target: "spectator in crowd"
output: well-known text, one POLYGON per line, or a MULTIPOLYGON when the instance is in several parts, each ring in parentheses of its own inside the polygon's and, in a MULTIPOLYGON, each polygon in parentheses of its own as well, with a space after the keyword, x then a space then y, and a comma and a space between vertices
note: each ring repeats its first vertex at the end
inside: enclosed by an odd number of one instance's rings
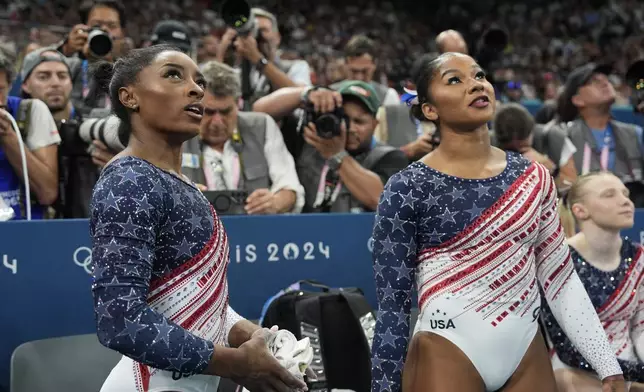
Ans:
POLYGON ((560 84, 553 72, 547 72, 539 78, 536 84, 536 89, 537 97, 544 103, 535 115, 535 121, 539 124, 547 124, 555 118, 557 110, 557 99, 559 95, 560 84))
POLYGON ((347 72, 346 71, 346 64, 344 58, 340 58, 332 60, 328 63, 324 71, 325 75, 325 79, 328 85, 336 83, 346 79, 347 72))
POLYGON ((631 198, 637 208, 644 207, 644 190, 642 172, 644 165, 642 128, 636 125, 623 123, 612 119, 610 109, 615 99, 615 90, 607 77, 609 68, 590 63, 574 70, 569 76, 558 102, 558 118, 560 125, 569 136, 576 149, 573 157, 578 174, 602 170, 612 171, 629 189, 631 198))
POLYGON ((493 144, 506 151, 520 152, 526 159, 543 164, 550 172, 555 180, 558 190, 562 191, 567 189, 576 181, 577 175, 573 159, 573 155, 576 150, 572 142, 560 128, 543 126, 536 124, 532 116, 523 105, 515 103, 501 105, 497 110, 494 121, 493 144))
MULTIPOLYGON (((365 35, 356 35, 349 40, 344 49, 344 56, 346 65, 345 69, 348 80, 357 80, 369 83, 376 92, 378 100, 384 105, 392 105, 400 103, 398 94, 394 89, 373 81, 374 74, 377 68, 377 48, 375 42, 365 35)), ((337 84, 330 86, 335 89, 337 84)))
POLYGON ((24 60, 20 75, 22 82, 22 98, 28 98, 39 99, 45 103, 49 109, 55 121, 59 123, 64 120, 68 120, 72 119, 74 110, 70 99, 72 87, 70 71, 64 55, 52 48, 40 48, 28 54, 24 60))
MULTIPOLYGON (((20 96, 22 87, 22 79, 20 74, 15 76, 9 95, 14 96, 20 96)), ((42 47, 38 42, 31 42, 27 44, 20 57, 20 60, 22 59, 30 53, 42 47)), ((21 66, 20 61, 18 62, 17 66, 19 67, 21 66)))
POLYGON ((30 203, 31 219, 42 219, 47 217, 47 206, 53 204, 58 195, 58 170, 57 151, 60 138, 54 120, 47 107, 42 101, 35 99, 24 99, 5 95, 11 85, 14 66, 9 57, 0 50, 0 196, 6 204, 14 209, 14 219, 27 219, 27 203, 30 203), (24 185, 23 165, 19 137, 8 118, 13 118, 18 125, 21 138, 24 142, 27 171, 32 200, 26 200, 24 185))
POLYGON ((163 20, 156 24, 153 30, 150 40, 150 45, 157 45, 164 44, 171 45, 179 49, 190 56, 192 49, 192 45, 193 35, 189 28, 182 22, 174 20, 163 20))
POLYGON ((119 0, 86 0, 79 9, 81 24, 76 24, 70 31, 67 37, 59 47, 61 53, 74 60, 69 60, 73 83, 72 101, 75 108, 82 116, 96 116, 90 112, 94 109, 109 109, 111 105, 108 97, 93 80, 92 73, 92 64, 97 60, 115 61, 114 49, 117 45, 113 44, 113 51, 102 57, 98 57, 90 52, 88 39, 90 30, 97 27, 108 33, 113 43, 121 41, 124 37, 124 28, 126 24, 126 17, 125 8, 119 0))
POLYGON ((221 62, 225 61, 227 51, 234 46, 238 60, 244 59, 250 62, 252 67, 249 77, 252 92, 251 103, 279 88, 311 85, 310 69, 308 64, 301 60, 283 60, 279 58, 278 51, 281 40, 276 17, 269 12, 259 8, 253 8, 250 15, 255 18, 257 26, 257 38, 251 34, 244 36, 239 36, 235 30, 230 28, 225 32, 220 42, 217 59, 221 62))
POLYGON ((462 35, 457 31, 449 29, 451 30, 446 30, 438 34, 436 38, 436 45, 440 53, 453 52, 468 54, 468 47, 462 35))
POLYGON ((217 60, 217 54, 220 43, 220 38, 211 34, 209 34, 202 37, 199 43, 198 51, 198 55, 197 57, 199 61, 201 66, 207 62, 217 60))
POLYGON ((319 135, 315 124, 310 122, 296 129, 282 129, 287 145, 291 144, 299 177, 305 191, 305 199, 304 212, 355 212, 374 211, 385 184, 389 177, 406 166, 409 162, 400 150, 377 142, 373 135, 377 123, 376 114, 380 104, 377 93, 369 83, 358 81, 345 81, 336 87, 336 91, 319 88, 293 88, 281 89, 257 101, 253 110, 267 113, 279 119, 302 105, 308 109, 301 114, 300 123, 304 123, 315 112, 319 114, 334 112, 340 105, 344 111, 345 120, 340 121, 338 135, 326 138, 319 135))
MULTIPOLYGON (((410 107, 405 104, 398 103, 390 105, 384 105, 379 108, 377 115, 378 124, 374 133, 378 141, 400 149, 407 157, 411 161, 419 159, 433 150, 438 138, 437 128, 434 123, 428 122, 421 122, 414 118, 410 114, 410 107)), ((429 53, 418 58, 411 72, 411 80, 417 80, 418 75, 424 68, 427 64, 437 57, 435 53, 429 53)), ((415 90, 415 86, 411 82, 410 87, 415 90)))
POLYGON ((238 76, 233 68, 221 63, 213 61, 205 64, 202 69, 207 85, 203 103, 205 107, 201 125, 200 138, 193 138, 184 144, 184 158, 182 172, 192 180, 208 190, 244 190, 249 192, 245 208, 248 214, 274 214, 292 212, 300 212, 304 203, 304 190, 298 179, 294 161, 286 147, 280 130, 274 120, 265 113, 239 112, 237 102, 241 95, 241 88, 238 76))

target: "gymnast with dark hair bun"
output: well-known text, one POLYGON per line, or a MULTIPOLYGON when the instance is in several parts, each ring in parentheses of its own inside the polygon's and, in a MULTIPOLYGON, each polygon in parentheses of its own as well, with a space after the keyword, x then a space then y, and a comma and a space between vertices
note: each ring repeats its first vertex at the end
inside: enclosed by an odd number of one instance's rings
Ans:
POLYGON ((626 391, 622 373, 595 311, 572 265, 557 213, 557 194, 553 180, 545 166, 527 161, 521 155, 491 147, 487 123, 493 118, 496 104, 493 88, 481 68, 469 55, 446 53, 426 63, 416 83, 418 91, 408 93, 413 115, 420 120, 435 122, 441 137, 439 147, 389 179, 380 200, 372 236, 375 278, 379 311, 372 351, 372 392, 452 392, 456 391, 557 392, 554 375, 538 323, 541 301, 540 286, 554 316, 574 345, 599 374, 605 391, 626 391), (418 295, 419 314, 413 337, 409 343, 410 313, 414 284, 418 295))
POLYGON ((306 384, 280 365, 268 349, 268 342, 274 337, 275 331, 261 328, 240 317, 229 305, 226 273, 229 260, 229 248, 226 233, 212 207, 195 185, 180 172, 182 143, 198 134, 204 109, 201 101, 204 94, 205 82, 194 61, 179 50, 165 45, 159 45, 132 51, 113 65, 101 63, 94 75, 108 91, 114 111, 121 121, 119 132, 129 137, 128 147, 108 163, 95 187, 91 204, 90 231, 92 241, 93 291, 98 337, 102 345, 124 354, 103 385, 101 392, 155 391, 160 392, 217 392, 219 376, 231 379, 252 391, 286 391, 306 390, 306 384))

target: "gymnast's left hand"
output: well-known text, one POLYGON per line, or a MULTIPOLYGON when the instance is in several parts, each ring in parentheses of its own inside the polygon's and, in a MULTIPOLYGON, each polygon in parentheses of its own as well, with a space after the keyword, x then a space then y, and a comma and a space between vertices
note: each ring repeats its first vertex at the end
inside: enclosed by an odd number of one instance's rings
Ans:
POLYGON ((605 378, 602 382, 602 392, 628 392, 625 381, 622 375, 616 375, 605 378))
POLYGON ((263 189, 258 189, 252 192, 247 199, 245 208, 246 212, 250 215, 269 214, 277 214, 278 210, 276 201, 274 193, 264 187, 263 189))

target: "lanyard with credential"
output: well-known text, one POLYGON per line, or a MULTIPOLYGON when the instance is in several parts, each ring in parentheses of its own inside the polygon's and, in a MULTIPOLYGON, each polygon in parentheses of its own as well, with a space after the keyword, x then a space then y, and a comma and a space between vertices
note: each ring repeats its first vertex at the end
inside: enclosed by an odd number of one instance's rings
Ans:
MULTIPOLYGON (((206 180, 206 184, 209 190, 228 190, 228 187, 225 181, 226 175, 223 164, 223 160, 220 158, 218 163, 217 158, 209 160, 208 164, 204 165, 203 166, 204 175, 206 180), (221 179, 218 182, 217 178, 221 179), (220 185, 219 182, 223 182, 220 185), (222 186, 225 189, 221 189, 222 186)), ((241 158, 238 154, 232 161, 232 179, 231 183, 234 189, 239 189, 241 175, 240 177, 241 167, 241 158)))
POLYGON ((89 92, 88 69, 88 62, 87 60, 83 60, 81 64, 82 78, 82 97, 85 98, 88 96, 89 92))
POLYGON ((322 168, 319 185, 317 190, 316 199, 313 206, 314 208, 327 207, 333 204, 336 200, 341 190, 342 186, 339 176, 335 171, 331 170, 326 162, 323 168, 322 168))

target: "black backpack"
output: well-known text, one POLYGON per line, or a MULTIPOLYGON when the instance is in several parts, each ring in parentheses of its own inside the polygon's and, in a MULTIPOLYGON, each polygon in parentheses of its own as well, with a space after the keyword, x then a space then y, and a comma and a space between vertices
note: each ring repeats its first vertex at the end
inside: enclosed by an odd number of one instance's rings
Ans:
POLYGON ((262 320, 262 326, 270 328, 274 325, 290 331, 299 339, 309 336, 314 352, 314 359, 311 366, 319 380, 309 383, 309 391, 329 391, 333 389, 349 389, 357 392, 370 391, 371 385, 371 373, 370 350, 375 324, 375 315, 372 308, 368 303, 361 289, 357 288, 331 288, 316 281, 302 280, 291 286, 290 290, 276 297, 269 303, 262 320), (319 291, 307 291, 302 289, 303 285, 311 286, 319 291))

